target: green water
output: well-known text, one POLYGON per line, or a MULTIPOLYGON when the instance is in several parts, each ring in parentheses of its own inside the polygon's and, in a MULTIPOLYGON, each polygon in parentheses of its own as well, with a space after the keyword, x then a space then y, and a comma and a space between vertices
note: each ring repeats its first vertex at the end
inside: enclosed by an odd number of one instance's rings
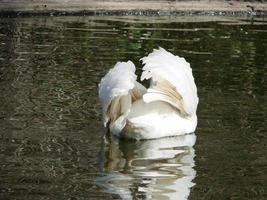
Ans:
POLYGON ((199 17, 136 18, 128 17, 76 17, 0 18, 0 199, 144 199, 186 199, 187 194, 189 199, 195 200, 204 199, 251 199, 260 200, 267 199, 267 147, 267 23, 266 19, 250 19, 199 17), (140 58, 146 55, 160 45, 173 53, 184 57, 190 62, 198 89, 200 101, 197 114, 199 121, 195 134, 183 137, 144 141, 121 141, 103 136, 106 132, 102 125, 97 90, 100 79, 118 60, 125 61, 130 59, 136 64, 139 75, 141 70, 140 58), (194 146, 194 136, 197 140, 194 146))

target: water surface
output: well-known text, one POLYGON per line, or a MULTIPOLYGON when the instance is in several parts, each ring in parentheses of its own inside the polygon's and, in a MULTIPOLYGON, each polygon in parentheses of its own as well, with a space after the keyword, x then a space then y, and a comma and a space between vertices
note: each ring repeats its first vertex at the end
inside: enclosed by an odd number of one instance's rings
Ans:
POLYGON ((0 18, 0 199, 176 199, 267 199, 267 160, 266 156, 267 130, 267 19, 256 18, 252 19, 197 17, 176 17, 157 18, 127 17, 80 17, 46 17, 0 18), (159 45, 174 53, 184 57, 190 62, 198 89, 200 101, 198 111, 199 123, 195 134, 179 137, 147 141, 121 141, 103 136, 106 132, 101 123, 100 107, 97 95, 97 85, 101 78, 118 60, 125 61, 131 59, 137 67, 137 74, 141 72, 140 58, 146 55, 159 45))

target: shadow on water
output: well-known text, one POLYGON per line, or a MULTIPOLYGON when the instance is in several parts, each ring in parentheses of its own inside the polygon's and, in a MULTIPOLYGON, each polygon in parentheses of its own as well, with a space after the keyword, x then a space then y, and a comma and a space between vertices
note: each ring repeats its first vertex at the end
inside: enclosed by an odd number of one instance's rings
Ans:
POLYGON ((119 140, 116 138, 111 137, 110 142, 103 142, 101 150, 101 170, 106 175, 103 177, 96 180, 98 184, 105 188, 107 192, 113 193, 118 195, 123 199, 159 199, 182 200, 187 199, 190 193, 190 188, 194 185, 193 180, 196 176, 196 172, 193 168, 195 164, 194 160, 195 152, 193 146, 195 144, 196 138, 195 134, 190 134, 188 135, 165 138, 143 141, 137 141, 119 140))

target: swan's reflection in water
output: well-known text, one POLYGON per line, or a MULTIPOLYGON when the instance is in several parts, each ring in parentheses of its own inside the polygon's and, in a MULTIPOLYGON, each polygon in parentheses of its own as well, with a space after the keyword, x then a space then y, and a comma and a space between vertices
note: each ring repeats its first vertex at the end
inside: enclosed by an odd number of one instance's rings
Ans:
POLYGON ((190 193, 190 188, 194 185, 193 180, 196 175, 194 168, 194 157, 195 155, 193 145, 195 144, 196 138, 195 134, 190 134, 181 136, 142 141, 133 141, 119 140, 115 138, 110 138, 110 140, 103 145, 101 157, 101 167, 105 176, 97 180, 98 184, 105 188, 107 192, 113 193, 118 195, 123 199, 169 199, 178 200, 187 199, 190 193))

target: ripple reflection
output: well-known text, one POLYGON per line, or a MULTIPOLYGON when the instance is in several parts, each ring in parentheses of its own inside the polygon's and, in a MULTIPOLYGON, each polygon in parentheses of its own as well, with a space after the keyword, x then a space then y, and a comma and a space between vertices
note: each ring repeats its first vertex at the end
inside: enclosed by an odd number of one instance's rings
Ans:
POLYGON ((170 199, 181 200, 188 199, 190 192, 190 188, 194 186, 193 180, 196 176, 196 172, 193 168, 195 164, 194 160, 195 152, 193 146, 196 140, 196 134, 190 134, 188 135, 142 141, 129 141, 112 138, 108 141, 103 141, 100 158, 101 170, 104 174, 104 176, 97 179, 97 183, 105 189, 105 192, 116 194, 123 199, 170 199))

